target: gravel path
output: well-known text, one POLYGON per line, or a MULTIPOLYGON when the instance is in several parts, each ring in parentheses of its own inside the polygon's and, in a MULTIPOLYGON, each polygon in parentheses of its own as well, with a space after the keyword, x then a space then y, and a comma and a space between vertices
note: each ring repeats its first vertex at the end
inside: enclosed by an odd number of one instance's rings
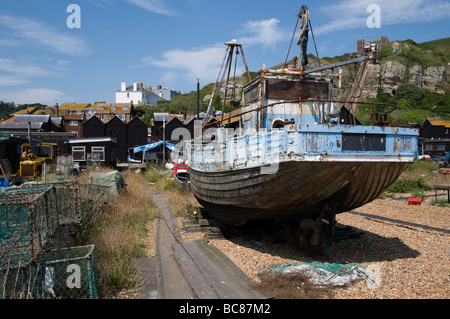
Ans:
MULTIPOLYGON (((381 288, 369 284, 364 280, 359 280, 348 287, 332 289, 336 299, 370 299, 374 298, 403 299, 446 299, 450 297, 450 233, 439 232, 382 221, 347 213, 337 215, 338 224, 350 226, 364 233, 360 237, 337 242, 329 259, 317 260, 323 262, 334 262, 355 263, 370 271, 371 276, 381 288)), ((258 272, 275 265, 312 260, 301 252, 264 234, 251 237, 246 234, 220 240, 210 240, 210 243, 219 249, 226 255, 252 279, 258 281, 258 272)), ((407 200, 378 199, 354 211, 450 230, 450 208, 431 205, 428 200, 420 205, 408 205, 407 200)), ((201 233, 184 233, 183 238, 186 242, 205 235, 201 233)))

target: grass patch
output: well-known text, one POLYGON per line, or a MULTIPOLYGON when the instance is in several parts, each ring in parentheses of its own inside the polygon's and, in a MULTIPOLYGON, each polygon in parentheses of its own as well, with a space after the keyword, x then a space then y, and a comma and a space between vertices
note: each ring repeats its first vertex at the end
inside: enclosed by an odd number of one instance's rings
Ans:
POLYGON ((424 179, 420 178, 413 179, 409 178, 405 178, 403 179, 399 179, 392 184, 387 190, 388 193, 418 193, 431 190, 434 189, 426 183, 424 179))
POLYGON ((431 205, 441 207, 450 207, 450 203, 446 200, 444 199, 440 199, 436 202, 432 201, 431 205))
MULTIPOLYGON (((123 175, 127 186, 122 191, 120 196, 111 198, 98 204, 100 212, 89 226, 83 241, 90 244, 95 244, 96 250, 95 254, 97 283, 101 296, 114 295, 117 291, 135 287, 137 283, 137 274, 132 262, 133 257, 145 257, 144 237, 147 233, 146 224, 151 220, 159 216, 159 210, 151 201, 148 196, 143 190, 143 181, 139 175, 127 170, 123 175)), ((80 179, 85 178, 81 175, 80 179)))
POLYGON ((176 187, 171 175, 164 173, 165 167, 163 166, 158 167, 150 166, 142 175, 143 177, 150 186, 161 192, 167 200, 169 206, 175 216, 183 217, 197 208, 199 205, 192 193, 187 191, 181 190, 176 187))
POLYGON ((438 163, 437 162, 433 162, 422 160, 421 161, 417 161, 412 165, 405 170, 406 173, 417 173, 426 174, 433 173, 439 169, 438 163))

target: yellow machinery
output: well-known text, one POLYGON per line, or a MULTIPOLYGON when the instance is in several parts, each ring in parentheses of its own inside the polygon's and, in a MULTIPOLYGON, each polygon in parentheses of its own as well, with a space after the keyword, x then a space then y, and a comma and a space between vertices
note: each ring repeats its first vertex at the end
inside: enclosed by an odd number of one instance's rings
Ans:
POLYGON ((20 164, 19 175, 25 177, 29 179, 34 179, 42 174, 44 163, 47 165, 57 164, 57 144, 51 143, 26 143, 21 145, 21 153, 22 155, 20 164))

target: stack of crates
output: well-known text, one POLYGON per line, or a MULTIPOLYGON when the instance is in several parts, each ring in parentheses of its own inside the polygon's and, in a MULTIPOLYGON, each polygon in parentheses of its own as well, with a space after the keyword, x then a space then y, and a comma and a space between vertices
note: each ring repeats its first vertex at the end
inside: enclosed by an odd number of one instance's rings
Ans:
POLYGON ((78 247, 69 247, 68 234, 69 228, 82 222, 85 217, 80 206, 79 187, 77 183, 65 183, 29 185, 18 188, 8 188, 0 193, 0 280, 4 286, 3 293, 0 298, 25 298, 94 299, 98 298, 95 280, 94 245, 78 247))
POLYGON ((0 269, 11 267, 25 266, 37 259, 38 255, 53 246, 53 239, 58 223, 58 217, 54 193, 52 192, 53 186, 11 190, 6 191, 0 194, 0 269))

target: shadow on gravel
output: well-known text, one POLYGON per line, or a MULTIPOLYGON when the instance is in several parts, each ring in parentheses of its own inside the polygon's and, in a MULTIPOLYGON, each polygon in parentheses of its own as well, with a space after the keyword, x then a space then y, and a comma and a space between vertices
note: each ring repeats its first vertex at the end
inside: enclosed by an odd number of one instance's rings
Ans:
POLYGON ((250 248, 263 253, 288 259, 299 260, 312 260, 328 262, 353 263, 392 261, 397 259, 414 258, 420 255, 419 252, 411 248, 398 238, 389 238, 357 228, 352 227, 351 230, 358 235, 352 238, 343 239, 336 241, 330 255, 325 255, 301 250, 288 243, 272 232, 273 221, 252 221, 241 227, 235 227, 218 225, 226 239, 240 246, 250 248))

